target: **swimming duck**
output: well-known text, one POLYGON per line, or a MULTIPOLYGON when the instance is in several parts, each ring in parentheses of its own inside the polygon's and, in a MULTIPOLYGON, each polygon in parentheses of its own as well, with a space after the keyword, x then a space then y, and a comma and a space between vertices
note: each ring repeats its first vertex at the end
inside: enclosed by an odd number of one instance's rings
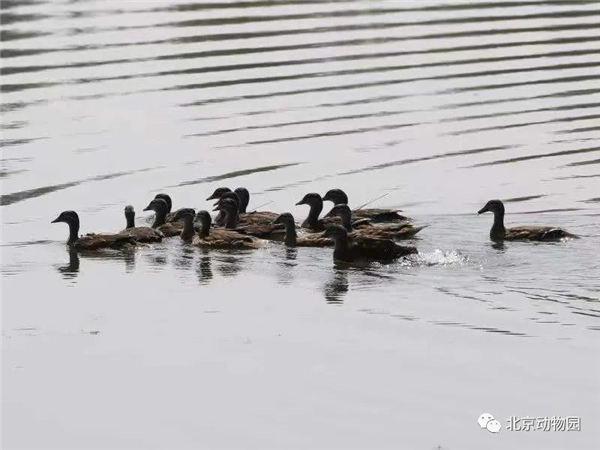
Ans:
POLYGON ((168 207, 167 210, 167 214, 165 218, 166 223, 169 223, 174 221, 174 217, 177 211, 172 211, 172 201, 171 197, 167 194, 163 193, 160 193, 155 196, 155 199, 162 199, 166 202, 168 207))
POLYGON ((220 200, 215 205, 215 211, 219 211, 223 213, 224 217, 224 227, 230 229, 235 229, 239 232, 259 238, 273 240, 283 240, 285 236, 285 232, 280 225, 274 225, 270 222, 257 222, 249 221, 243 222, 240 220, 239 207, 239 197, 233 192, 222 195, 220 200))
POLYGON ((406 246, 400 246, 391 240, 362 237, 350 240, 346 229, 340 225, 330 225, 321 236, 325 238, 331 238, 334 242, 334 251, 333 256, 335 260, 350 262, 361 260, 370 260, 389 261, 400 257, 418 253, 416 247, 406 246))
MULTIPOLYGON (((365 218, 370 219, 372 223, 389 222, 395 222, 409 220, 413 220, 410 218, 399 214, 397 210, 378 208, 360 208, 352 211, 354 218, 361 219, 365 218)), ((333 202, 334 206, 340 204, 348 204, 348 197, 345 192, 340 189, 332 189, 327 192, 323 198, 323 201, 329 201, 333 202)))
POLYGON ((194 209, 186 208, 178 211, 176 215, 177 219, 184 221, 184 228, 181 235, 183 241, 199 247, 220 248, 252 249, 261 247, 258 239, 239 233, 234 230, 226 229, 211 229, 211 218, 209 213, 203 210, 195 214, 194 209), (193 223, 195 219, 200 222, 201 226, 197 234, 195 234, 193 223))
MULTIPOLYGON (((214 200, 218 200, 225 194, 232 192, 231 188, 225 187, 220 187, 215 189, 215 191, 205 200, 207 201, 214 200)), ((224 220, 224 214, 220 210, 215 218, 214 222, 216 226, 223 226, 224 220)))
POLYGON ((270 211, 257 211, 247 212, 247 208, 250 198, 250 192, 244 187, 235 188, 235 192, 240 200, 239 215, 240 213, 240 221, 242 224, 251 222, 255 223, 272 224, 274 220, 278 217, 278 214, 270 211))
MULTIPOLYGON (((394 239, 411 238, 425 227, 423 226, 415 226, 407 221, 392 223, 385 223, 373 224, 368 221, 362 221, 356 226, 357 230, 353 233, 375 238, 394 239)), ((353 232, 353 226, 352 217, 353 213, 346 204, 336 204, 325 216, 325 218, 337 216, 341 218, 342 224, 350 234, 353 232)))
POLYGON ((183 223, 179 222, 174 222, 166 223, 166 219, 168 207, 167 202, 161 198, 154 198, 144 210, 145 211, 151 210, 155 212, 155 219, 152 228, 156 229, 162 233, 166 237, 170 237, 179 235, 183 229, 183 223))
POLYGON ((136 227, 134 221, 135 215, 135 211, 132 205, 127 205, 124 209, 126 221, 126 229, 120 232, 119 234, 123 234, 134 238, 138 242, 145 243, 156 242, 160 242, 164 236, 163 233, 156 229, 149 227, 136 227))
POLYGON ((577 238, 579 237, 560 228, 548 226, 521 226, 509 228, 504 228, 504 219, 505 209, 503 203, 499 200, 490 200, 483 208, 478 211, 478 215, 490 211, 494 213, 494 222, 490 232, 490 239, 494 241, 511 240, 549 241, 554 241, 566 238, 577 238))
POLYGON ((291 213, 283 213, 276 218, 273 222, 273 224, 283 224, 285 228, 285 236, 284 241, 286 246, 291 247, 319 247, 332 246, 334 242, 330 239, 326 239, 319 235, 313 233, 308 235, 297 237, 296 226, 294 218, 291 213))
POLYGON ((323 201, 321 197, 318 193, 308 193, 295 205, 309 205, 310 209, 307 218, 302 222, 301 227, 314 231, 323 231, 327 225, 336 223, 336 221, 331 219, 318 219, 323 209, 323 201))
POLYGON ((67 243, 70 247, 79 250, 95 250, 103 248, 123 249, 135 245, 136 241, 133 237, 117 233, 91 234, 79 237, 80 221, 78 215, 75 211, 64 211, 55 219, 50 223, 56 223, 63 222, 68 224, 70 233, 67 243))

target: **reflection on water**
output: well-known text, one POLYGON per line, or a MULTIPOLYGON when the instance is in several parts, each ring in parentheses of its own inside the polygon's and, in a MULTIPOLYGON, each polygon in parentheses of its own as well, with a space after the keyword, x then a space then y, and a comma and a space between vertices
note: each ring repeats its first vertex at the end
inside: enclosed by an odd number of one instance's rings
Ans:
POLYGON ((324 296, 328 304, 342 304, 344 300, 344 296, 348 293, 349 287, 348 275, 345 269, 334 268, 331 275, 331 278, 323 287, 324 296))
POLYGON ((80 265, 80 260, 78 251, 72 248, 68 249, 69 260, 68 264, 57 266, 58 273, 59 271, 65 279, 74 279, 78 276, 80 265))

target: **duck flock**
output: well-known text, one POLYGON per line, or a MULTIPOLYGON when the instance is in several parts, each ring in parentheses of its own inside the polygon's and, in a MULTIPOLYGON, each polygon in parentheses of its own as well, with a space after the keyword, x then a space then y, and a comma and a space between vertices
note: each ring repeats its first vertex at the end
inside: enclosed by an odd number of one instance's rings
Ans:
MULTIPOLYGON (((152 226, 135 226, 135 211, 132 205, 125 206, 126 229, 115 233, 91 233, 79 237, 80 219, 75 211, 63 211, 52 223, 63 222, 68 224, 70 233, 67 244, 76 250, 123 249, 138 245, 157 243, 166 238, 179 237, 184 243, 198 247, 220 249, 256 249, 262 247, 266 241, 278 241, 289 247, 333 247, 333 259, 348 262, 360 260, 388 261, 418 253, 417 247, 401 245, 395 241, 412 238, 426 227, 414 224, 413 219, 400 214, 398 210, 360 207, 352 210, 346 193, 340 189, 331 189, 322 197, 317 193, 306 194, 296 205, 306 205, 310 207, 306 218, 299 226, 290 212, 278 213, 267 211, 247 211, 250 198, 249 191, 243 187, 232 190, 226 187, 216 189, 206 200, 216 200, 213 211, 218 212, 214 219, 207 210, 196 211, 192 208, 182 208, 172 212, 172 197, 163 193, 157 195, 144 210, 156 213, 152 226), (333 202, 333 208, 321 218, 324 201, 333 202)), ((478 213, 492 212, 495 218, 489 236, 493 241, 516 240, 539 241, 550 241, 578 237, 560 228, 548 226, 521 226, 510 228, 504 226, 504 204, 499 200, 490 200, 478 213)))

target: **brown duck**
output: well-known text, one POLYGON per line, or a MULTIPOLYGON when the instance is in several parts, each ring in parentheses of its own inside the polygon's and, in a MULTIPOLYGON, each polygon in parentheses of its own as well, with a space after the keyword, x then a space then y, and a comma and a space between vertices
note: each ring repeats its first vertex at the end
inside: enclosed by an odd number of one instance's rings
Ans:
POLYGON ((236 249, 253 249, 261 247, 260 240, 250 236, 239 233, 233 230, 221 228, 211 229, 211 217, 209 213, 203 210, 195 214, 195 210, 186 208, 177 211, 176 216, 177 220, 183 221, 184 225, 181 235, 182 240, 195 246, 207 248, 236 249), (194 218, 201 224, 199 231, 195 234, 194 225, 194 218))
POLYGON ((410 246, 402 246, 397 244, 391 240, 365 237, 354 238, 350 241, 347 230, 341 225, 331 225, 325 231, 321 237, 334 239, 334 249, 333 256, 335 260, 350 262, 364 260, 390 261, 405 256, 418 253, 417 248, 410 246))
POLYGON ((274 225, 269 222, 265 223, 260 221, 255 223, 251 221, 243 222, 240 220, 239 207, 239 197, 233 192, 222 195, 220 200, 215 205, 215 211, 219 211, 223 214, 224 220, 224 227, 230 229, 234 229, 245 234, 264 239, 275 240, 283 240, 285 233, 281 225, 274 225))
MULTIPOLYGON (((399 214, 397 210, 378 208, 359 208, 352 211, 354 219, 369 219, 372 223, 391 222, 396 222, 408 220, 413 220, 410 218, 399 214)), ((323 198, 323 201, 329 201, 333 202, 334 206, 340 204, 349 204, 348 197, 345 192, 340 189, 332 189, 327 192, 323 198)))
POLYGON ((297 236, 295 220, 291 213, 283 213, 276 218, 273 222, 273 224, 282 224, 285 228, 285 236, 284 241, 286 246, 291 247, 319 247, 332 246, 334 242, 330 239, 324 238, 318 234, 313 233, 302 236, 297 236))
POLYGON ((362 221, 358 224, 352 222, 352 217, 353 213, 346 204, 336 204, 325 217, 340 217, 342 224, 350 234, 368 237, 387 239, 404 239, 411 238, 424 228, 424 226, 414 226, 411 222, 407 221, 391 223, 380 223, 374 224, 367 221, 362 221), (353 224, 357 230, 353 232, 353 224))
POLYGON ((107 248, 119 249, 129 248, 136 245, 136 241, 133 237, 117 233, 88 234, 84 236, 79 236, 80 221, 78 215, 75 211, 64 211, 55 219, 50 223, 56 223, 63 222, 68 224, 69 228, 69 237, 67 243, 70 247, 79 250, 95 250, 107 248))
POLYGON ((135 215, 135 211, 132 205, 127 205, 124 209, 126 221, 126 229, 120 232, 119 234, 126 235, 134 238, 138 242, 144 243, 161 242, 164 236, 162 232, 156 229, 149 227, 136 227, 134 221, 135 215))
POLYGON ((503 203, 499 200, 490 200, 483 208, 478 211, 478 215, 489 211, 494 213, 494 222, 490 231, 490 239, 494 241, 513 240, 546 241, 555 241, 567 238, 577 238, 579 237, 560 228, 548 226, 521 226, 505 228, 504 223, 504 219, 505 209, 503 203))

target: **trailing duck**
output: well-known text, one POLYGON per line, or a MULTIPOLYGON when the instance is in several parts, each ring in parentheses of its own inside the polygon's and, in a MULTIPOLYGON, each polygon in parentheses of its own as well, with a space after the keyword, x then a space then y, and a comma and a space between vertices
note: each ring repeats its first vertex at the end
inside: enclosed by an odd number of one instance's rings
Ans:
POLYGON ((161 242, 164 236, 162 232, 156 229, 149 227, 136 227, 134 222, 135 216, 135 211, 132 205, 127 205, 124 210, 126 221, 126 228, 118 234, 130 236, 138 242, 144 243, 161 242))
POLYGON ((376 238, 393 239, 404 239, 411 238, 424 228, 424 226, 414 226, 411 222, 407 221, 391 223, 383 223, 373 224, 368 221, 362 221, 357 224, 352 222, 352 217, 353 213, 346 204, 337 204, 332 209, 325 217, 340 217, 342 224, 346 230, 350 233, 376 238), (353 225, 356 225, 356 230, 353 232, 353 225))
POLYGON ((215 211, 220 211, 224 218, 224 227, 230 229, 235 229, 239 232, 264 239, 277 240, 282 240, 286 234, 280 225, 274 225, 270 223, 255 222, 241 222, 239 211, 239 197, 233 192, 222 195, 220 200, 215 204, 215 211))
MULTIPOLYGON (((396 222, 408 220, 413 220, 410 218, 399 214, 397 210, 378 208, 359 208, 352 211, 353 215, 355 219, 369 219, 372 223, 389 222, 396 222)), ((333 202, 334 206, 340 204, 349 204, 348 197, 344 191, 340 189, 332 189, 327 192, 323 198, 323 201, 329 201, 333 202)))
POLYGON ((560 228, 548 226, 536 226, 536 225, 505 228, 504 221, 505 209, 503 203, 499 200, 490 200, 478 213, 492 212, 494 215, 494 221, 490 233, 490 239, 494 241, 513 240, 546 241, 555 241, 567 238, 577 238, 579 237, 560 228))
POLYGON ((291 247, 320 247, 331 246, 333 245, 333 241, 314 233, 302 236, 298 236, 296 230, 296 226, 294 218, 291 213, 283 213, 276 218, 273 222, 274 225, 281 224, 285 226, 285 236, 284 241, 286 246, 291 247))
POLYGON ((410 246, 403 246, 396 244, 393 240, 361 237, 358 239, 349 239, 348 233, 344 227, 340 225, 330 225, 321 236, 325 238, 331 238, 334 242, 334 250, 333 254, 334 260, 352 262, 368 260, 389 261, 405 256, 418 253, 417 248, 410 246))
POLYGON ((50 223, 58 223, 60 222, 67 223, 69 227, 69 237, 67 243, 70 247, 79 250, 96 250, 105 248, 120 249, 128 248, 135 245, 136 241, 133 237, 117 233, 88 234, 84 236, 79 237, 80 222, 78 214, 74 211, 64 211, 55 219, 50 223))
POLYGON ((177 211, 175 216, 176 220, 181 220, 184 224, 184 228, 181 233, 181 238, 184 242, 189 243, 195 246, 207 248, 220 248, 224 249, 229 248, 234 249, 255 249, 261 246, 259 240, 250 236, 239 233, 233 230, 221 228, 211 229, 211 217, 209 213, 203 210, 195 214, 194 210, 190 208, 185 208, 177 211), (196 235, 194 228, 194 218, 201 223, 200 227, 196 235))

